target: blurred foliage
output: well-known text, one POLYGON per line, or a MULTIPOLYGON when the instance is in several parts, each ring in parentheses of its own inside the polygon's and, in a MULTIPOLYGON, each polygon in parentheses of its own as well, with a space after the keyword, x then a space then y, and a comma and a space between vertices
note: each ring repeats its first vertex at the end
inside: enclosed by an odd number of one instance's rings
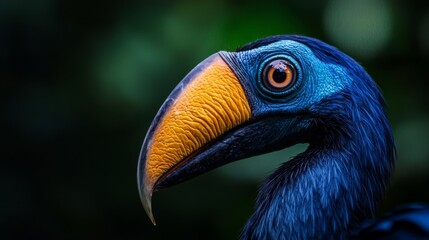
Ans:
POLYGON ((0 238, 90 239, 230 239, 237 236, 252 211, 259 183, 282 162, 304 149, 305 145, 231 164, 154 195, 154 210, 159 226, 151 225, 140 204, 136 184, 136 166, 140 147, 149 124, 169 92, 192 67, 211 54, 220 50, 231 50, 250 41, 270 35, 294 33, 312 36, 337 46, 360 62, 379 84, 385 95, 398 146, 397 170, 380 209, 380 214, 406 201, 429 202, 427 187, 429 183, 429 108, 427 66, 429 58, 429 10, 427 1, 344 1, 332 0, 316 1, 302 0, 261 2, 257 1, 148 1, 16 0, 1 0, 0 5, 0 66, 3 139, 0 175, 0 238))

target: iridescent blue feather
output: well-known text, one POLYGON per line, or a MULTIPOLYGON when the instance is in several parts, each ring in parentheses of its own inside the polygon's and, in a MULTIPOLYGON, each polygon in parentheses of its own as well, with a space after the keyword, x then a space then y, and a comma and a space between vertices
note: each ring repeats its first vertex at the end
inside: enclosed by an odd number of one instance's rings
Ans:
MULTIPOLYGON (((241 239, 314 239, 347 238, 350 230, 365 219, 373 217, 378 202, 382 196, 394 167, 395 155, 395 145, 391 128, 386 116, 384 100, 376 84, 361 66, 352 59, 335 48, 318 40, 300 36, 284 35, 263 39, 249 44, 237 50, 239 52, 254 51, 279 41, 290 40, 305 44, 322 63, 337 66, 346 72, 338 73, 351 81, 341 90, 325 97, 308 107, 306 114, 312 115, 310 126, 302 141, 311 143, 306 151, 280 166, 263 184, 258 195, 255 211, 243 230, 241 239)), ((421 221, 423 218, 413 218, 421 221)))

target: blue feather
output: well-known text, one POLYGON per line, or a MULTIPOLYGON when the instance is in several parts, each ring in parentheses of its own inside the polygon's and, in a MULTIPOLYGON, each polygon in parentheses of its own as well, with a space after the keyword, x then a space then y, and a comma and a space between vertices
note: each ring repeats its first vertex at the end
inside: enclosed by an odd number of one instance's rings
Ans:
POLYGON ((330 239, 390 237, 429 237, 429 208, 412 206, 396 212, 378 221, 373 220, 377 204, 382 197, 394 168, 396 152, 392 130, 386 115, 386 105, 380 90, 361 65, 334 47, 316 39, 293 35, 280 35, 259 40, 241 47, 235 52, 220 52, 207 59, 191 71, 173 91, 162 107, 151 126, 142 148, 143 160, 139 161, 138 179, 140 185, 143 179, 140 173, 144 172, 145 155, 158 122, 178 96, 199 72, 204 71, 214 57, 220 57, 237 76, 251 110, 251 117, 248 121, 222 134, 190 155, 156 183, 155 188, 167 187, 227 163, 248 157, 288 147, 298 143, 309 143, 307 150, 281 165, 261 186, 256 202, 255 210, 242 231, 241 239, 330 239), (267 87, 266 67, 277 61, 285 62, 294 74, 292 84, 286 88, 274 89, 267 87))
POLYGON ((359 64, 349 57, 332 47, 315 39, 293 36, 278 37, 272 42, 266 40, 240 49, 240 51, 253 51, 268 48, 279 41, 292 40, 299 42, 308 47, 319 61, 318 69, 325 69, 323 74, 338 77, 343 84, 340 88, 329 86, 328 93, 308 106, 308 113, 313 116, 306 141, 310 143, 308 150, 284 164, 272 174, 262 186, 257 199, 255 212, 245 227, 241 237, 245 239, 271 239, 286 238, 290 239, 337 238, 345 238, 351 227, 369 217, 373 217, 378 202, 383 194, 394 166, 395 148, 392 131, 386 116, 384 100, 376 84, 359 64), (336 66, 337 71, 332 73, 332 65, 336 66), (262 44, 268 44, 265 48, 262 44))
POLYGON ((400 207, 382 218, 375 220, 373 219, 364 221, 352 230, 349 237, 352 239, 421 239, 429 239, 429 206, 421 204, 411 204, 409 205, 400 207))

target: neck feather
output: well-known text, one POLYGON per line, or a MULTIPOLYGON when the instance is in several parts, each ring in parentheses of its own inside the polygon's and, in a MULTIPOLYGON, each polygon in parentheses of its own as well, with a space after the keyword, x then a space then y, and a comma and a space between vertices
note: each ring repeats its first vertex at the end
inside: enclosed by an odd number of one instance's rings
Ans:
POLYGON ((373 216, 376 206, 386 187, 392 169, 395 156, 395 149, 391 129, 387 120, 381 98, 356 98, 350 91, 332 99, 328 99, 313 107, 312 111, 318 113, 318 117, 314 121, 313 134, 309 139, 310 145, 307 150, 281 166, 266 180, 259 192, 256 204, 256 209, 246 225, 241 236, 244 239, 291 239, 338 238, 345 237, 347 230, 364 219, 373 216), (333 104, 339 102, 343 104, 333 104))

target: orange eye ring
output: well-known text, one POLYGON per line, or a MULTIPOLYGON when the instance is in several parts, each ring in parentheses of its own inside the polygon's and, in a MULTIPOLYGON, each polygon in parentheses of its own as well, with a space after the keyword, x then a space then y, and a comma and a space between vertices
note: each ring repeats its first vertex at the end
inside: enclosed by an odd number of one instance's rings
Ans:
POLYGON ((292 64, 287 61, 283 59, 278 59, 270 62, 266 65, 263 71, 263 83, 266 88, 272 91, 277 92, 284 91, 292 87, 295 82, 296 77, 296 73, 295 69, 292 64))

